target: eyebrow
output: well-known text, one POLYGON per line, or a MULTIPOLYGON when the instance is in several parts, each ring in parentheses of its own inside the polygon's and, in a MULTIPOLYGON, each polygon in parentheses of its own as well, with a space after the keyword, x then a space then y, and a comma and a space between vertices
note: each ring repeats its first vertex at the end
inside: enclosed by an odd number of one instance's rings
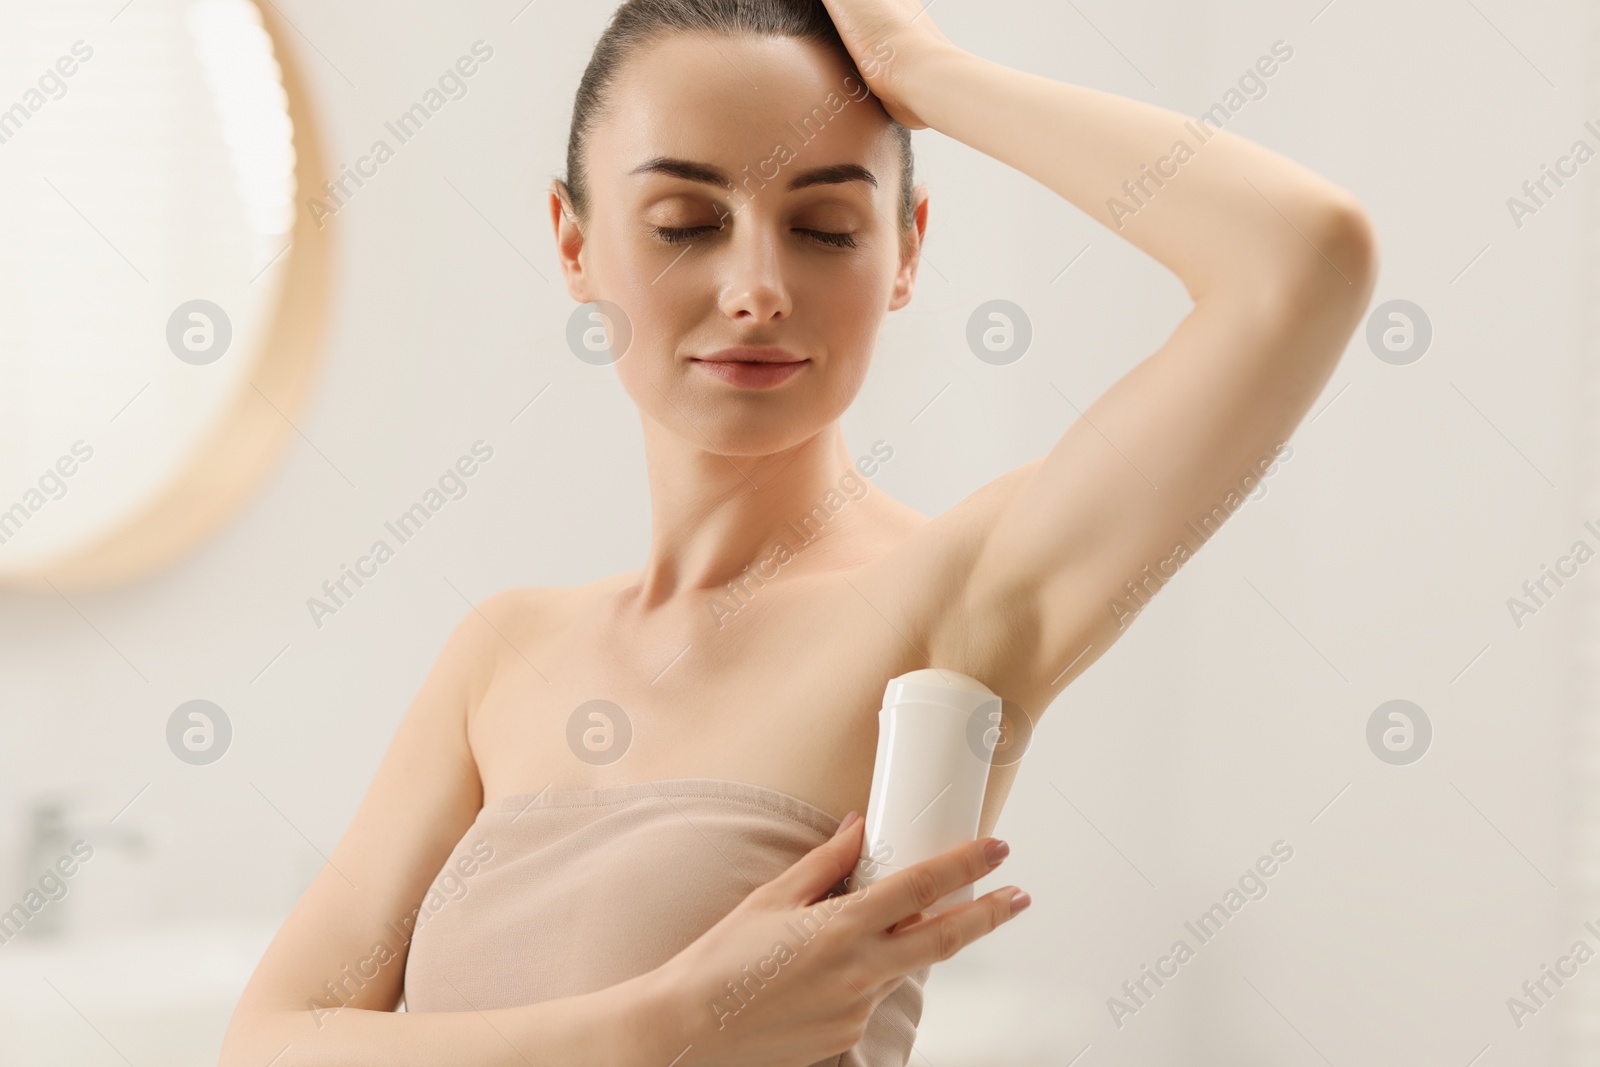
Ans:
MULTIPOLYGON (((733 189, 735 184, 722 170, 712 165, 689 160, 667 157, 655 157, 633 169, 630 174, 659 173, 678 178, 733 189)), ((879 182, 870 170, 857 164, 845 163, 818 167, 799 172, 792 176, 787 185, 791 191, 817 185, 842 184, 854 181, 864 181, 875 189, 879 182)))

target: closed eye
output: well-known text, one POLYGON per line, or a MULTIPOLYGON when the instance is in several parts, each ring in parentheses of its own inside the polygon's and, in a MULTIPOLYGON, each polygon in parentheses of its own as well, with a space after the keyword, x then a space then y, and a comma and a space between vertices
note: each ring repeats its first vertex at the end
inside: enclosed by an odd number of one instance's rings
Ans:
POLYGON ((707 233, 720 229, 719 226, 706 225, 694 227, 673 227, 651 226, 650 231, 662 240, 668 243, 681 243, 694 240, 707 233))
POLYGON ((822 243, 838 247, 855 247, 856 243, 853 236, 848 233, 839 233, 801 229, 794 231, 804 234, 822 243))
MULTIPOLYGON (((662 241, 672 244, 689 242, 713 232, 720 231, 721 226, 704 225, 693 227, 673 227, 651 226, 650 231, 662 241)), ((819 243, 837 247, 855 247, 856 243, 852 234, 796 228, 794 232, 802 234, 819 243)))

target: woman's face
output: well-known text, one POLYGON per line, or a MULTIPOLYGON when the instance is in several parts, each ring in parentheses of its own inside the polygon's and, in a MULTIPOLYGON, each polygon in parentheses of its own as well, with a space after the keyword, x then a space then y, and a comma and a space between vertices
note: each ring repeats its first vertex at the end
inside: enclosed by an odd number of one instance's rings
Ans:
POLYGON ((552 191, 551 208, 569 291, 577 301, 610 300, 626 312, 632 331, 631 344, 616 366, 625 390, 648 417, 695 445, 738 456, 768 454, 804 441, 840 416, 863 383, 883 314, 909 301, 926 210, 924 189, 916 189, 916 240, 904 250, 898 225, 899 154, 886 115, 858 77, 822 46, 790 39, 751 36, 707 38, 680 34, 665 38, 634 54, 621 70, 585 149, 590 216, 581 234, 552 191), (695 359, 737 346, 779 348, 804 362, 779 384, 760 389, 730 382, 695 359))

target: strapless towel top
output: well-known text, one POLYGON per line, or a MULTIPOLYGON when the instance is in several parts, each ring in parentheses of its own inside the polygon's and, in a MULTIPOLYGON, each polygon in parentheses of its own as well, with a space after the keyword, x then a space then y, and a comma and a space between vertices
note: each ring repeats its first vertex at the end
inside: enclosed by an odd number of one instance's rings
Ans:
MULTIPOLYGON (((840 820, 802 799, 762 786, 722 779, 684 778, 503 797, 485 806, 453 850, 425 897, 411 936, 404 977, 405 1011, 489 1010, 594 992, 647 972, 666 962, 726 915, 755 888, 776 877, 834 834, 840 820)), ((930 965, 912 973, 878 1005, 858 1045, 813 1067, 904 1067, 912 1053, 930 965)), ((741 1003, 730 993, 730 1011, 741 1003)))

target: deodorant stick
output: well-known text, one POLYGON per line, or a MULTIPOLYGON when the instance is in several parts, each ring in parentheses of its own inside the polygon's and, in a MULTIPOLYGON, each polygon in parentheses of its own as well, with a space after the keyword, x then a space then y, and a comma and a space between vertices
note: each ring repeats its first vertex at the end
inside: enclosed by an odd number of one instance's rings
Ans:
MULTIPOLYGON (((851 876, 851 891, 880 881, 899 871, 976 838, 992 755, 999 734, 1001 699, 976 679, 947 669, 930 668, 912 671, 888 681, 881 710, 873 779, 867 807, 861 856, 851 876)), ((974 887, 968 882, 923 911, 928 916, 974 899, 974 887)))

